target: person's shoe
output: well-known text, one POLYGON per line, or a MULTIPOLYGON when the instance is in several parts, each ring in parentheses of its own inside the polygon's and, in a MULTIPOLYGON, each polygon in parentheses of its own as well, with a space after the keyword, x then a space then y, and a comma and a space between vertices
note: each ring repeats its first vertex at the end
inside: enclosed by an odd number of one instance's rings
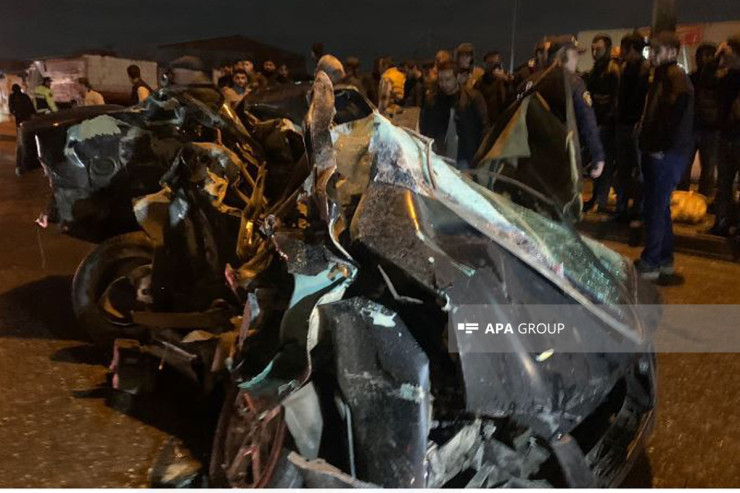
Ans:
POLYGON ((650 265, 646 263, 640 259, 636 259, 634 263, 635 268, 638 274, 642 279, 651 281, 655 281, 659 279, 661 272, 659 268, 650 265))
POLYGON ((21 176, 23 174, 23 170, 19 167, 17 167, 16 166, 15 171, 16 176, 21 176))
POLYGON ((729 222, 725 220, 721 220, 716 222, 712 227, 705 231, 705 234, 708 234, 723 237, 729 237, 730 233, 729 222))
POLYGON ((674 276, 676 273, 675 268, 673 263, 669 264, 663 265, 659 267, 659 272, 661 276, 674 276))
POLYGON ((620 223, 625 223, 623 224, 629 223, 631 218, 630 217, 629 213, 626 211, 618 211, 620 212, 616 212, 611 216, 607 219, 611 222, 620 223))

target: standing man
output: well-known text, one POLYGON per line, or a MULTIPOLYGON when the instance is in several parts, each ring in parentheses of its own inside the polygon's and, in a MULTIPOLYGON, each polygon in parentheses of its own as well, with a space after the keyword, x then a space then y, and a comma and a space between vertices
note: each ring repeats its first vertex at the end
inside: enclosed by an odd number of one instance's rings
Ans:
POLYGON ((105 103, 103 96, 98 92, 93 89, 88 79, 86 78, 80 78, 78 81, 83 98, 82 105, 85 106, 104 105, 105 103))
POLYGON ((230 87, 232 83, 232 65, 226 64, 221 67, 219 71, 220 75, 217 80, 217 86, 221 89, 226 87, 230 87))
POLYGON ((563 86, 564 76, 568 80, 575 118, 580 142, 584 144, 590 155, 592 164, 590 175, 594 179, 598 178, 604 169, 604 153, 592 104, 592 99, 583 80, 576 72, 582 50, 572 35, 563 35, 546 40, 548 66, 531 75, 525 86, 531 83, 538 83, 538 91, 546 101, 555 115, 563 122, 567 122, 567 105, 563 86))
POLYGON ((400 108, 403 103, 405 93, 406 75, 405 70, 401 67, 396 66, 392 59, 387 57, 385 67, 387 68, 382 72, 378 92, 379 96, 378 107, 379 112, 385 116, 390 116, 396 113, 400 108))
POLYGON ((320 59, 326 54, 325 47, 323 43, 314 43, 311 48, 311 59, 316 65, 320 59))
POLYGON ((403 106, 412 107, 421 107, 425 91, 422 71, 415 60, 406 60, 403 64, 403 71, 406 77, 404 89, 404 97, 403 106))
POLYGON ((434 139, 434 150, 439 154, 453 159, 461 170, 468 169, 481 142, 487 126, 487 114, 486 105, 482 95, 477 90, 464 87, 459 82, 455 65, 449 61, 444 61, 437 66, 436 88, 425 95, 420 118, 420 130, 423 135, 434 139))
POLYGON ((645 246, 640 259, 635 262, 637 271, 644 279, 657 280, 661 274, 672 275, 674 271, 673 238, 670 204, 672 193, 676 188, 689 161, 689 155, 693 149, 693 127, 694 91, 689 76, 676 64, 681 42, 675 34, 664 30, 651 38, 650 62, 654 69, 640 126, 639 137, 639 146, 645 157, 643 165, 644 189, 645 246))
POLYGON ((289 67, 285 64, 281 64, 277 70, 276 82, 279 84, 288 84, 294 82, 290 75, 289 67))
POLYGON ((17 84, 12 84, 11 93, 8 99, 9 111, 14 117, 16 128, 17 128, 25 121, 30 119, 35 113, 35 109, 30 97, 21 91, 21 87, 17 84))
POLYGON ((616 151, 616 179, 617 205, 614 220, 627 223, 633 218, 639 217, 641 205, 640 181, 641 183, 640 156, 637 144, 636 129, 642 115, 648 88, 650 67, 643 55, 645 45, 644 38, 635 32, 622 37, 620 49, 623 61, 617 101, 617 109, 615 135, 616 151), (631 210, 629 204, 631 198, 633 202, 631 210))
POLYGON ((486 54, 484 58, 485 67, 485 71, 483 75, 475 84, 475 89, 481 92, 486 102, 487 108, 488 123, 491 127, 497 119, 514 99, 514 93, 511 81, 500 62, 500 56, 498 52, 494 51, 486 54))
POLYGON ((715 224, 708 232, 721 236, 729 236, 735 210, 734 197, 734 182, 740 170, 740 32, 720 46, 717 52, 722 73, 718 86, 720 142, 720 158, 718 162, 718 171, 715 224))
POLYGON ((136 65, 131 65, 127 67, 127 73, 132 86, 130 101, 131 106, 141 103, 150 96, 152 91, 150 86, 146 82, 142 80, 141 75, 140 67, 136 65))
POLYGON ((48 113, 57 112, 58 110, 57 106, 53 98, 52 90, 50 89, 52 81, 50 77, 43 77, 42 85, 34 87, 34 97, 33 102, 37 113, 48 113))
POLYGON ((226 102, 230 107, 235 108, 249 91, 248 88, 248 77, 246 71, 240 68, 238 68, 232 71, 232 86, 221 88, 226 102))
POLYGON ((276 64, 271 60, 267 60, 263 62, 263 69, 262 73, 265 78, 266 83, 266 87, 268 87, 276 84, 277 70, 276 64))
POLYGON ((469 89, 474 87, 475 83, 481 78, 484 72, 483 69, 475 64, 475 48, 473 44, 469 43, 461 43, 455 50, 455 58, 458 68, 458 78, 461 84, 469 89))
MULTIPOLYGON (((720 133, 718 128, 719 114, 719 93, 718 62, 715 58, 717 45, 710 43, 702 43, 697 49, 695 57, 696 63, 696 69, 690 76, 695 92, 695 121, 694 126, 695 148, 699 153, 701 168, 699 186, 699 193, 711 198, 714 192, 714 174, 717 166, 720 138, 720 133)), ((691 166, 688 165, 678 189, 690 190, 691 166)))
POLYGON ((619 66, 611 57, 612 41, 611 37, 605 34, 599 34, 592 41, 591 52, 594 62, 593 68, 586 76, 586 85, 592 99, 593 107, 605 158, 604 170, 599 178, 594 181, 593 197, 583 204, 585 212, 597 205, 601 210, 606 207, 615 164, 615 116, 620 76, 619 66))
POLYGON ((365 84, 359 72, 361 64, 360 59, 354 56, 349 56, 344 60, 345 77, 341 83, 353 86, 362 94, 366 96, 367 92, 365 84))

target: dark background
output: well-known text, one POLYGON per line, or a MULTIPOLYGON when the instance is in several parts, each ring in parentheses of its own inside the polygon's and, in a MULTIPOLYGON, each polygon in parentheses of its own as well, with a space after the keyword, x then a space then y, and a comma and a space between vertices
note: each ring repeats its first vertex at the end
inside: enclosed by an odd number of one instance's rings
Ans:
MULTIPOLYGON (((428 58, 438 48, 450 48, 463 41, 473 42, 481 53, 489 49, 497 49, 509 57, 514 0, 277 0, 23 0, 0 0, 0 59, 62 55, 91 49, 126 50, 137 46, 239 34, 308 56, 310 45, 318 41, 325 43, 327 50, 339 56, 356 55, 362 58, 364 69, 370 69, 373 57, 390 54, 399 61, 405 57, 428 58)), ((586 29, 600 29, 650 25, 652 0, 518 0, 518 19, 515 45, 517 62, 525 61, 535 44, 544 34, 574 33, 586 29)), ((679 0, 679 22, 707 22, 740 19, 740 0, 679 0)))

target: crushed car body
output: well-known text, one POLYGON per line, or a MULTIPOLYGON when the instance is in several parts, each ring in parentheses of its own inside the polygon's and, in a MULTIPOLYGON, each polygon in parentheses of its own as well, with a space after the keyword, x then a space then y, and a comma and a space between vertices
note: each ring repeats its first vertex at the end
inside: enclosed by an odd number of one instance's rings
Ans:
MULTIPOLYGON (((654 292, 640 284, 629 263, 617 254, 575 232, 564 212, 573 208, 576 183, 566 128, 561 129, 564 169, 572 187, 554 200, 553 213, 543 213, 548 191, 525 185, 515 194, 498 192, 488 171, 484 178, 465 175, 432 151, 428 139, 392 124, 350 87, 339 93, 321 71, 312 86, 301 129, 284 120, 260 121, 248 113, 240 120, 200 121, 204 128, 236 132, 233 139, 212 135, 200 142, 180 140, 155 160, 157 168, 170 157, 169 168, 161 173, 161 188, 133 198, 132 212, 141 231, 108 239, 81 269, 79 286, 102 282, 86 292, 117 312, 116 324, 107 324, 108 341, 115 340, 114 385, 132 392, 141 391, 146 357, 156 357, 179 368, 202 387, 224 386, 226 392, 208 469, 209 484, 242 487, 473 487, 612 486, 620 483, 638 456, 651 425, 655 403, 655 370, 649 326, 624 307, 653 300, 654 292), (522 350, 479 354, 447 327, 451 311, 467 305, 578 304, 589 311, 592 323, 583 333, 598 340, 629 339, 636 349, 629 353, 554 353, 543 359, 522 350), (136 249, 138 255, 129 272, 103 284, 100 266, 136 249), (337 118, 339 95, 352 103, 351 116, 337 118), (131 303, 124 307, 111 292, 124 283, 131 303), (538 207, 519 196, 535 197, 538 207)), ((130 130, 117 121, 94 121, 94 130, 85 134, 85 122, 68 130, 64 161, 44 161, 60 178, 69 166, 90 170, 90 158, 78 158, 87 144, 101 150, 107 136, 150 130, 130 130)), ((519 122, 548 118, 534 90, 512 110, 519 122)), ((122 163, 121 139, 105 158, 122 163)), ((491 151, 483 165, 502 170, 491 151)), ((86 323, 101 323, 102 307, 86 323)), ((200 103, 179 99, 172 109, 200 103)), ((505 183, 516 187, 515 171, 505 183)), ((203 114, 218 115, 218 104, 203 114)))

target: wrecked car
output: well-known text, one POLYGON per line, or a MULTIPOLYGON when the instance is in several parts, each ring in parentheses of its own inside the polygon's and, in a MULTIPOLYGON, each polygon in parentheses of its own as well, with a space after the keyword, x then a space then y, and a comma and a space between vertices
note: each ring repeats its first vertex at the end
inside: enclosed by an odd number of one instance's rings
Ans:
POLYGON ((123 109, 117 105, 101 105, 99 106, 85 106, 68 109, 62 109, 55 113, 37 115, 33 118, 24 122, 18 129, 18 136, 16 146, 16 164, 17 172, 21 173, 41 167, 36 146, 36 135, 44 134, 43 139, 48 143, 56 140, 56 147, 62 147, 66 136, 66 129, 73 125, 102 114, 123 109))
MULTIPOLYGON (((638 317, 619 308, 651 300, 655 293, 641 284, 626 259, 575 232, 564 213, 571 209, 576 182, 560 197, 517 181, 517 173, 534 173, 533 168, 501 174, 503 168, 537 154, 530 147, 492 146, 481 160, 481 176, 467 176, 431 150, 431 142, 409 130, 395 126, 365 102, 352 120, 336 122, 336 94, 326 74, 316 75, 300 141, 287 121, 257 122, 252 129, 220 114, 219 103, 201 108, 222 136, 211 142, 188 141, 176 149, 158 190, 132 199, 139 231, 105 240, 80 266, 74 283, 86 292, 84 327, 98 339, 114 343, 113 385, 124 392, 144 392, 156 360, 176 367, 202 387, 226 389, 207 472, 210 485, 240 487, 415 487, 612 486, 620 483, 638 456, 652 422, 655 402, 655 363, 650 351, 650 331, 638 317), (462 306, 474 304, 495 306, 541 304, 579 305, 593 317, 582 335, 597 340, 629 339, 637 349, 624 353, 571 353, 554 351, 545 358, 523 351, 477 353, 456 330, 448 330, 450 315, 462 306), (260 135, 257 129, 265 124, 272 130, 260 135)), ((512 111, 525 123, 548 118, 534 91, 512 111)), ((78 159, 83 123, 69 129, 64 159, 78 159)), ((572 137, 564 126, 559 134, 567 165, 558 177, 579 176, 565 142, 572 137)), ((121 153, 98 154, 118 165, 121 153)), ((105 139, 114 130, 95 130, 93 138, 105 139)))

